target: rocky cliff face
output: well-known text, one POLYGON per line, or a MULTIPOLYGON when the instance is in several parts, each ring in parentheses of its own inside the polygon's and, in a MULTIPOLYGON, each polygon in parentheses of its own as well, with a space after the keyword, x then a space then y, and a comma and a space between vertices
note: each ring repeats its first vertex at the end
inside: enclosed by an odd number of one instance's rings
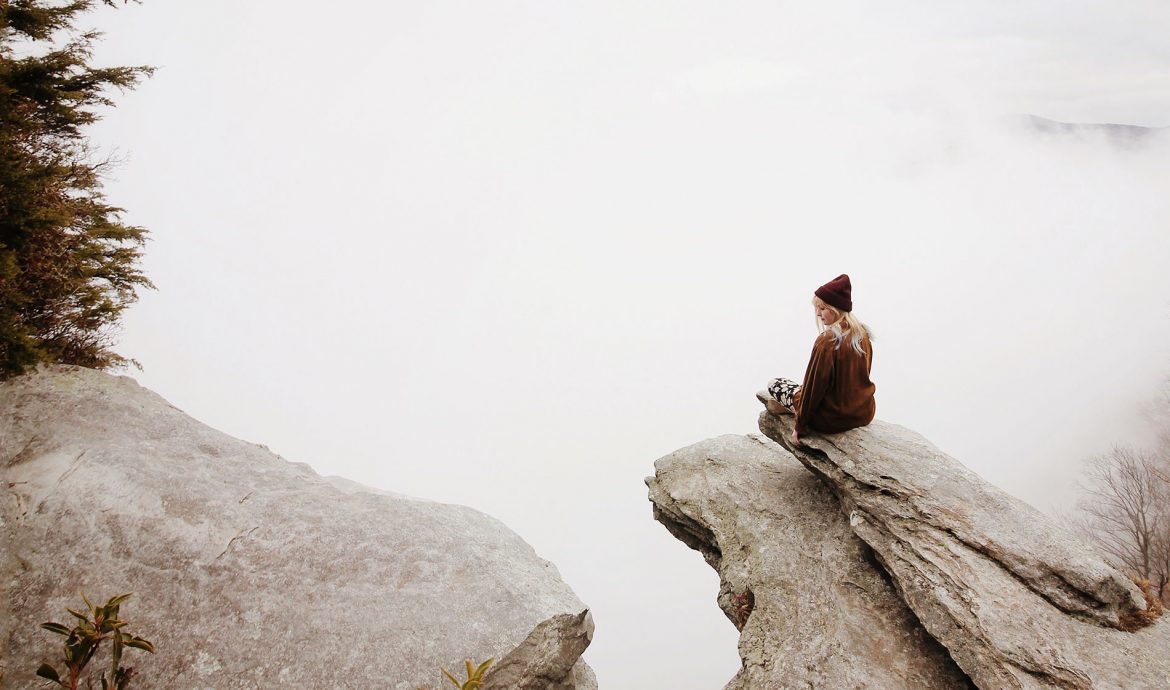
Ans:
POLYGON ((0 463, 3 611, 0 622, 5 680, 14 687, 31 686, 37 664, 56 655, 60 639, 36 628, 42 621, 62 619, 65 607, 78 604, 77 591, 102 599, 119 592, 136 592, 122 609, 133 631, 155 642, 157 655, 127 655, 142 674, 136 684, 162 688, 375 687, 402 690, 440 686, 439 666, 461 670, 463 658, 494 658, 507 687, 574 690, 597 687, 591 672, 579 658, 594 630, 587 610, 548 563, 500 522, 471 509, 373 491, 349 482, 324 480, 306 467, 289 463, 261 447, 236 440, 198 423, 130 380, 78 368, 56 367, 0 385, 0 463))
POLYGON ((656 462, 656 476, 647 480, 657 519, 689 545, 701 551, 722 576, 719 603, 741 630, 740 651, 745 667, 727 688, 933 688, 973 686, 985 689, 1030 688, 1170 688, 1170 621, 1138 629, 1145 603, 1136 587, 1097 555, 1032 508, 993 487, 910 431, 880 422, 843 434, 809 436, 804 447, 790 447, 791 418, 763 414, 759 426, 771 440, 755 437, 725 437, 686 448, 656 462), (744 589, 750 589, 754 607, 736 607, 744 589))
POLYGON ((726 690, 786 690, 870 688, 959 690, 967 687, 966 678, 941 647, 921 628, 860 540, 852 534, 829 489, 771 441, 757 437, 723 436, 685 448, 655 462, 655 476, 647 479, 656 520, 703 556, 720 574, 719 606, 741 632, 739 649, 744 666, 726 690))

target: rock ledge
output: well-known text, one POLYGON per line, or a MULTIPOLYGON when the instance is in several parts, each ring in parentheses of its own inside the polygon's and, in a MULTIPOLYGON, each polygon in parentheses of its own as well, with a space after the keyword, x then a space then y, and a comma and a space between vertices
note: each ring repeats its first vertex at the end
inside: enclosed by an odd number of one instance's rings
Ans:
POLYGON ((159 653, 135 661, 143 688, 372 687, 406 690, 440 685, 440 665, 455 671, 467 657, 500 659, 499 673, 514 669, 515 688, 593 690, 597 683, 580 657, 593 632, 588 612, 551 565, 501 522, 472 509, 374 491, 348 481, 323 479, 309 469, 198 423, 130 379, 74 367, 51 367, 0 385, 0 576, 4 592, 0 629, 5 644, 0 668, 11 687, 33 686, 36 666, 55 652, 58 641, 36 627, 42 621, 60 619, 66 606, 75 606, 79 589, 101 600, 115 593, 136 592, 122 609, 134 632, 154 641, 159 653), (535 639, 535 648, 556 647, 556 655, 514 651, 535 639))
POLYGON ((1136 586, 1088 547, 1034 509, 993 486, 907 429, 882 422, 841 434, 809 435, 801 447, 791 445, 792 419, 761 413, 760 430, 792 452, 795 458, 833 490, 853 532, 871 548, 902 598, 928 631, 980 688, 1170 688, 1170 626, 1165 619, 1135 634, 1116 630, 1122 620, 1145 608, 1144 599, 1136 586))

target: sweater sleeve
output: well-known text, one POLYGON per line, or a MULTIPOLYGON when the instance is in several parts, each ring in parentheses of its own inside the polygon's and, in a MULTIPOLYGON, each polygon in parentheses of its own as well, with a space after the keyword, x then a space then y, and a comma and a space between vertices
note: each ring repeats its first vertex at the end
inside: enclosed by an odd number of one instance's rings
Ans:
POLYGON ((828 390, 833 370, 834 359, 832 339, 822 336, 815 342, 803 381, 799 400, 795 412, 795 429, 798 434, 802 435, 808 432, 808 423, 815 413, 828 390))

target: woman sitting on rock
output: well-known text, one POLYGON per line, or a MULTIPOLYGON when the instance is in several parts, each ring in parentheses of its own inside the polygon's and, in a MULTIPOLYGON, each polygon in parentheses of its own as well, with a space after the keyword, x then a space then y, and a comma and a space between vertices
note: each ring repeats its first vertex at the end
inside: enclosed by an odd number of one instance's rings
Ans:
POLYGON ((870 424, 875 414, 874 384, 869 379, 872 357, 871 335, 868 328, 852 314, 851 285, 849 277, 844 273, 816 290, 813 302, 820 333, 814 345, 802 384, 783 378, 773 379, 766 390, 756 395, 772 414, 795 414, 793 442, 799 445, 801 436, 812 430, 823 432, 839 432, 870 424))

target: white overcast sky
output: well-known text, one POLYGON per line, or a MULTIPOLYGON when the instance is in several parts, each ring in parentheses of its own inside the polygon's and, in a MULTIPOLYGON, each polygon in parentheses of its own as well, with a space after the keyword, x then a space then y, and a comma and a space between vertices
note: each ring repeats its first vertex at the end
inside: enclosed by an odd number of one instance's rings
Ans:
POLYGON ((1017 125, 1023 112, 1065 121, 1170 126, 1170 3, 1157 1, 707 2, 181 2, 151 0, 90 15, 107 36, 96 57, 105 64, 154 64, 159 71, 92 130, 98 144, 124 160, 107 184, 111 200, 152 232, 144 267, 157 284, 127 316, 119 350, 146 368, 133 376, 196 418, 294 460, 383 489, 472 506, 502 519, 552 562, 595 614, 598 630, 587 656, 605 690, 720 688, 737 670, 736 632, 716 608, 717 576, 652 519, 642 482, 658 456, 713 435, 755 431, 756 391, 771 376, 801 377, 813 336, 811 290, 842 271, 853 276, 856 313, 874 328, 878 417, 911 427, 997 484, 1051 512, 1068 506, 1082 459, 1141 432, 1141 409, 1170 368, 1170 142, 1166 135, 1124 148, 1095 136, 1046 136, 1017 125))

